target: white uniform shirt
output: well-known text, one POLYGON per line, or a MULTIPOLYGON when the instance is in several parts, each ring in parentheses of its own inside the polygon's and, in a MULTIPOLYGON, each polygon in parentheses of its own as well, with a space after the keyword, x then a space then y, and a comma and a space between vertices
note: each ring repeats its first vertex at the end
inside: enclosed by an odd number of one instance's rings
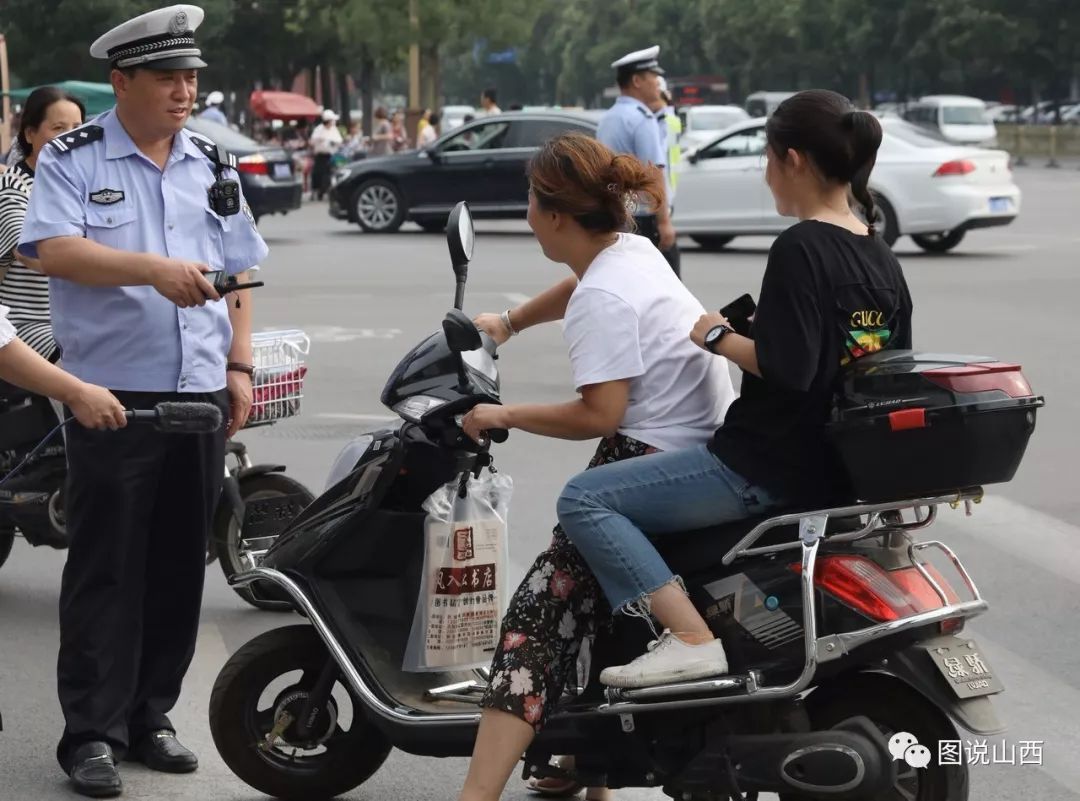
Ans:
POLYGON ((576 389, 613 380, 630 379, 629 404, 618 432, 665 451, 705 444, 720 425, 735 395, 726 359, 709 354, 692 343, 688 335, 705 309, 672 271, 663 257, 647 238, 621 233, 617 243, 598 254, 569 300, 564 322, 564 338, 568 346, 576 389))

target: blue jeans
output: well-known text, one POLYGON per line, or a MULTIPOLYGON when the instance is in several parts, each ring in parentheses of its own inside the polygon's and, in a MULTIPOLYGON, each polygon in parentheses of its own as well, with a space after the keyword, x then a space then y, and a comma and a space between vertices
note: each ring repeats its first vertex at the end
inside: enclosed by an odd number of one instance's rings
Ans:
POLYGON ((636 603, 677 578, 642 530, 654 536, 712 526, 762 514, 784 503, 725 466, 705 445, 688 449, 656 453, 593 468, 572 478, 562 491, 557 505, 558 519, 569 539, 583 555, 616 612, 636 603))

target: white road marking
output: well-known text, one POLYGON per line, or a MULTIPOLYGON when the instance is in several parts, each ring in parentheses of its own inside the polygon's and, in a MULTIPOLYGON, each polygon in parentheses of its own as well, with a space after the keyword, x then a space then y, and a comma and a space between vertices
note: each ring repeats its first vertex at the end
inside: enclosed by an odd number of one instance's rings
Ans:
POLYGON ((1025 244, 1011 244, 1006 245, 979 247, 978 252, 1006 252, 1010 253, 1019 252, 1029 252, 1043 249, 1045 245, 1025 244))
MULTIPOLYGON (((988 496, 982 504, 976 505, 971 519, 954 523, 958 530, 964 530, 995 548, 1050 572, 1072 583, 1076 583, 1080 574, 1080 550, 1075 546, 1080 540, 1080 528, 1036 510, 999 496, 988 496)), ((941 522, 951 522, 952 515, 944 514, 949 507, 939 508, 941 522)), ((934 538, 932 527, 927 532, 927 538, 934 538)))
POLYGON ((363 328, 353 329, 336 326, 312 326, 305 329, 311 341, 317 343, 344 343, 364 339, 370 339, 387 340, 395 338, 403 333, 401 329, 391 328, 363 328))
POLYGON ((369 422, 379 422, 397 420, 400 419, 394 415, 384 414, 368 414, 346 413, 319 413, 312 415, 317 418, 369 422))
MULTIPOLYGON (((997 714, 1008 730, 1004 735, 1005 742, 1016 747, 1019 761, 1020 741, 1043 741, 1043 758, 1041 767, 1032 765, 1016 766, 1012 770, 1042 770, 1065 787, 1072 788, 1080 787, 1080 762, 1074 759, 1072 744, 1080 740, 1080 727, 1074 713, 1080 706, 1080 691, 1044 670, 1035 662, 1025 658, 978 630, 970 632, 982 650, 988 654, 992 668, 1004 677, 1012 677, 1011 683, 1007 679, 1005 692, 992 697, 997 714)), ((1002 742, 1002 735, 979 737, 961 730, 961 738, 973 742, 977 739, 987 741, 989 747, 1002 742)), ((983 766, 975 764, 971 771, 979 771, 983 766)))

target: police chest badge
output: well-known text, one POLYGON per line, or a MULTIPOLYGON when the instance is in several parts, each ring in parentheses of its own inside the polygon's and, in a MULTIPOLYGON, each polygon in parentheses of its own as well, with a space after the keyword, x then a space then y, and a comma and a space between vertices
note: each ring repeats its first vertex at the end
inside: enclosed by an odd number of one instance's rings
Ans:
POLYGON ((119 202, 123 200, 125 196, 124 191, 113 189, 103 189, 89 194, 89 199, 92 203, 104 205, 111 205, 119 202))

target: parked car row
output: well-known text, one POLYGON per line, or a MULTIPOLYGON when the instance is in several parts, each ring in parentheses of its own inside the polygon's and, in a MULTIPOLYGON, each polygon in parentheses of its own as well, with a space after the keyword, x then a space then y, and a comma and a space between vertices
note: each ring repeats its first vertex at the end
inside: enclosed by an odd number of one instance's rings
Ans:
MULTIPOLYGON (((1002 151, 950 144, 924 135, 921 129, 900 119, 882 119, 884 137, 869 184, 879 208, 878 226, 890 246, 902 235, 910 235, 917 245, 927 251, 942 252, 955 248, 971 229, 1010 224, 1020 211, 1021 194, 1012 177, 1008 154, 1002 151)), ((766 136, 764 119, 754 119, 735 125, 713 142, 687 155, 679 169, 675 227, 707 249, 723 247, 738 235, 777 235, 793 223, 791 219, 779 216, 764 180, 766 136)))
MULTIPOLYGON (((507 113, 474 121, 446 133, 427 149, 353 162, 336 171, 330 195, 330 214, 373 233, 394 233, 408 220, 429 231, 441 231, 454 203, 466 199, 477 219, 524 219, 528 206, 526 168, 530 158, 547 139, 570 130, 595 135, 600 112, 543 111, 507 113)), ((885 134, 870 184, 879 208, 879 226, 890 245, 905 234, 926 251, 944 252, 956 247, 970 230, 1009 224, 1020 212, 1021 194, 1013 179, 1008 154, 998 150, 949 143, 900 118, 882 119, 885 134)), ((739 121, 687 151, 678 169, 678 192, 674 219, 677 229, 705 248, 721 248, 738 235, 777 235, 794 222, 777 214, 764 179, 766 118, 758 117, 739 121)))

